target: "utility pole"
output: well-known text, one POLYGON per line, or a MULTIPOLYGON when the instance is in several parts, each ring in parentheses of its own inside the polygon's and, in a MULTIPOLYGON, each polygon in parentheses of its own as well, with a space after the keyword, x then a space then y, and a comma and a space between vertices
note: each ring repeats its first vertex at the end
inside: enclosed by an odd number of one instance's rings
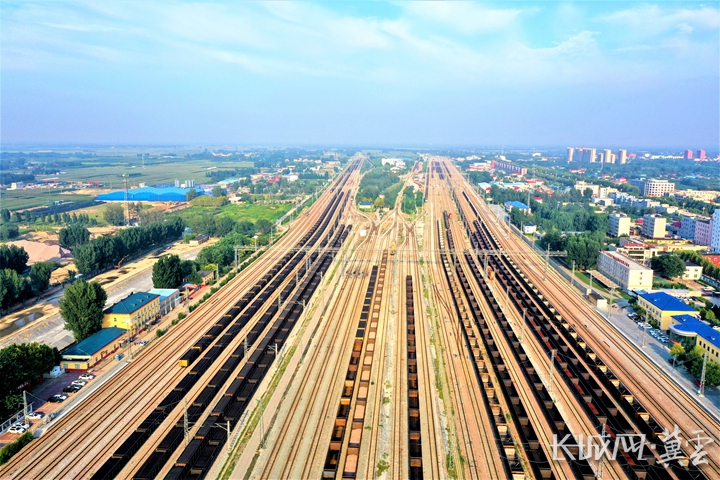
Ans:
POLYGON ((29 415, 27 397, 27 391, 24 390, 23 393, 23 406, 24 418, 28 416, 29 415))
POLYGON ((700 384, 698 392, 699 397, 700 396, 704 396, 705 382, 706 369, 707 361, 707 351, 706 351, 703 357, 702 374, 701 372, 700 384))
POLYGON ((575 262, 573 259, 572 264, 571 283, 571 284, 574 288, 575 278, 575 262))
MULTIPOLYGON (((601 453, 600 457, 598 459, 598 467, 596 479, 602 480, 603 476, 603 471, 604 463, 603 465, 604 458, 604 454, 601 453)), ((606 425, 604 421, 601 426, 600 447, 600 452, 604 452, 604 441, 606 437, 606 425)))
POLYGON ((647 328, 643 328, 643 333, 642 342, 641 346, 644 347, 648 344, 646 342, 647 332, 647 328))
POLYGON ((551 357, 550 374, 548 384, 548 392, 550 396, 554 403, 553 395, 553 391, 554 371, 554 361, 557 351, 558 350, 555 349, 551 350, 551 357))
POLYGON ((244 345, 244 357, 247 357, 248 355, 248 344, 247 335, 244 339, 243 343, 244 345))
POLYGON ((187 446, 189 442, 189 424, 187 410, 187 400, 185 400, 184 404, 183 423, 184 435, 185 445, 187 446))
POLYGON ((521 333, 520 342, 522 345, 524 341, 525 321, 527 309, 525 308, 523 308, 523 314, 521 326, 521 333))
POLYGON ((547 246, 545 258, 545 265, 543 277, 543 281, 546 281, 547 277, 547 273, 549 264, 549 243, 547 246))

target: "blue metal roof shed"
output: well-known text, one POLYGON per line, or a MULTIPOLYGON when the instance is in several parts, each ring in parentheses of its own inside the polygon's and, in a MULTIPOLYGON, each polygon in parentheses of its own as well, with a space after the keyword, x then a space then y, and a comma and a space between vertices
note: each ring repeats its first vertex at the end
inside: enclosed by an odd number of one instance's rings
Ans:
MULTIPOLYGON (((186 201, 186 194, 190 189, 170 187, 168 188, 144 187, 142 188, 132 189, 128 190, 128 201, 153 202, 182 202, 186 201)), ((111 202, 125 200, 125 190, 120 190, 96 196, 96 200, 111 202)), ((201 189, 196 189, 197 195, 204 195, 201 189)))

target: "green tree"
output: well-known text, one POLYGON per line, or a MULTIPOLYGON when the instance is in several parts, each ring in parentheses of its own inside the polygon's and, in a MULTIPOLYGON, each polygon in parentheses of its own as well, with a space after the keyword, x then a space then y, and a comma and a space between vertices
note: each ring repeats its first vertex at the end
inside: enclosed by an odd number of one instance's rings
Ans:
POLYGON ((25 278, 19 275, 15 270, 9 269, 0 270, 0 283, 3 287, 0 287, 0 306, 5 309, 23 300, 26 292, 26 282, 25 278))
POLYGON ((65 329, 70 330, 78 343, 98 331, 102 328, 103 312, 107 299, 107 295, 103 288, 96 282, 87 282, 81 279, 65 288, 64 294, 60 301, 60 313, 65 321, 65 329))
POLYGON ((416 207, 418 207, 418 208, 423 206, 424 199, 423 192, 419 190, 416 193, 415 197, 416 203, 416 207))
POLYGON ((16 238, 19 234, 19 230, 18 226, 10 223, 6 224, 0 225, 0 240, 10 240, 16 238))
POLYGON ((186 194, 186 201, 190 201, 199 196, 197 192, 195 189, 190 189, 186 194))
POLYGON ((189 260, 182 260, 180 263, 181 274, 183 279, 188 279, 192 273, 197 271, 198 267, 195 261, 189 260))
POLYGON ((29 259, 29 255, 24 248, 13 245, 0 245, 0 269, 11 269, 19 273, 24 272, 27 267, 27 263, 29 259))
POLYGON ((271 232, 272 228, 272 223, 269 221, 265 219, 260 219, 256 221, 256 227, 259 233, 262 234, 267 234, 271 232))
POLYGON ((152 273, 153 285, 156 288, 176 288, 182 283, 183 275, 180 259, 177 255, 164 255, 154 264, 152 273))
POLYGON ((77 247, 73 252, 74 262, 80 273, 85 274, 100 269, 100 265, 95 245, 91 243, 77 247))
POLYGON ((225 194, 225 192, 223 188, 219 186, 217 186, 212 189, 212 195, 213 197, 217 197, 224 196, 225 194))
POLYGON ((574 261, 577 268, 583 270, 593 267, 596 263, 599 252, 602 246, 601 242, 595 238, 591 236, 583 234, 570 236, 567 241, 566 249, 567 253, 567 261, 570 265, 574 261))
POLYGON ((90 233, 88 229, 80 225, 74 224, 59 230, 59 241, 62 246, 73 249, 78 246, 88 243, 90 238, 90 233))
POLYGON ((108 203, 103 213, 103 217, 107 223, 118 226, 125 224, 125 214, 124 209, 122 205, 118 203, 108 203))
POLYGON ((662 255, 652 258, 650 264, 652 269, 665 278, 670 279, 681 276, 684 274, 686 266, 682 258, 676 255, 671 254, 669 255, 662 255))
POLYGON ((705 386, 716 386, 720 385, 720 365, 714 362, 708 361, 706 366, 705 379, 705 386))
POLYGON ((0 216, 4 224, 10 221, 11 217, 11 212, 7 209, 4 209, 0 210, 0 216))
POLYGON ((32 265, 29 276, 34 290, 39 294, 40 294, 49 288, 49 283, 52 273, 59 265, 55 262, 38 262, 32 265))
POLYGON ((152 208, 154 209, 142 210, 139 213, 140 226, 141 225, 145 226, 149 225, 162 222, 164 219, 165 213, 162 208, 152 208))

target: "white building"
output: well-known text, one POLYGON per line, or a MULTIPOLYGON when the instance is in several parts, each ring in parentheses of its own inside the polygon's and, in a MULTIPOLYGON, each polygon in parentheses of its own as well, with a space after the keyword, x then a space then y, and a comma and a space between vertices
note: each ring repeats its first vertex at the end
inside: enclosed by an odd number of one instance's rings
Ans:
POLYGON ((711 241, 710 246, 713 251, 720 254, 720 209, 716 209, 713 214, 712 227, 711 241))
POLYGON ((387 164, 393 165, 393 166, 401 168, 406 168, 406 165, 404 160, 400 158, 383 158, 381 161, 383 166, 387 164))
POLYGON ((19 190, 24 189, 24 183, 22 182, 13 182, 9 188, 7 189, 10 190, 19 190))
POLYGON ((592 196, 598 196, 600 186, 595 184, 591 184, 583 181, 579 181, 574 184, 574 189, 579 191, 583 194, 589 188, 592 192, 592 196))
POLYGON ((645 267, 625 256, 614 252, 610 252, 602 251, 599 256, 597 263, 598 267, 598 271, 615 282, 625 290, 648 290, 652 288, 653 272, 650 268, 645 267))
POLYGON ((643 227, 642 231, 643 235, 649 238, 664 238, 666 235, 666 219, 659 215, 652 215, 648 214, 643 216, 643 227))
POLYGON ((659 197, 663 196, 668 193, 673 193, 675 190, 675 184, 671 183, 666 180, 649 179, 644 182, 643 192, 642 195, 644 196, 659 197))
POLYGON ((609 222, 608 235, 612 237, 619 237, 623 235, 630 235, 630 229, 631 219, 625 214, 611 214, 609 217, 609 222))
POLYGON ((690 262, 685 262, 686 267, 684 273, 682 277, 685 280, 697 280, 701 279, 703 267, 690 262))

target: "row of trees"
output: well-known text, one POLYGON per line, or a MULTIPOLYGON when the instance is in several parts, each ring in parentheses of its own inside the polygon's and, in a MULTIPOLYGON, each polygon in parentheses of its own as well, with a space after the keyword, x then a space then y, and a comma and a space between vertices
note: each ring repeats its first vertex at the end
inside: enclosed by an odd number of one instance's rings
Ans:
POLYGON ((596 266, 598 255, 604 244, 604 234, 597 232, 586 232, 581 234, 569 235, 561 234, 558 230, 554 229, 550 231, 539 240, 538 244, 543 250, 566 251, 567 253, 565 260, 569 267, 574 263, 576 269, 585 270, 596 266))
POLYGON ((76 247, 73 252, 75 264, 80 272, 84 274, 113 266, 120 263, 125 257, 136 254, 151 247, 179 238, 184 230, 183 219, 175 218, 160 223, 134 228, 125 229, 112 236, 100 237, 91 242, 76 247))
POLYGON ((49 262, 38 262, 33 264, 27 277, 21 275, 12 269, 4 269, 0 270, 0 308, 6 309, 16 304, 27 300, 36 295, 40 295, 49 288, 51 275, 54 270, 60 267, 59 263, 47 261, 49 262))
POLYGON ((22 388, 30 382, 35 382, 42 374, 51 370, 54 366, 59 364, 60 356, 57 348, 37 343, 23 343, 21 344, 13 344, 0 350, 0 415, 4 418, 18 411, 22 405, 22 388))
POLYGON ((23 273, 26 269, 29 256, 23 247, 19 247, 15 245, 0 245, 0 269, 10 269, 15 271, 18 273, 23 273))
POLYGON ((80 225, 71 225, 71 226, 64 228, 59 231, 59 244, 67 248, 73 249, 76 247, 90 242, 90 233, 88 229, 80 225))
POLYGON ((0 216, 4 224, 11 223, 36 223, 40 222, 44 223, 65 224, 70 224, 93 225, 98 223, 94 218, 90 218, 88 214, 66 213, 56 213, 52 214, 44 213, 38 213, 34 211, 18 212, 10 212, 7 208, 0 210, 0 216))
MULTIPOLYGON (((697 345, 687 353, 681 343, 675 343, 670 350, 670 355, 675 358, 677 365, 686 367, 688 371, 694 378, 699 379, 702 375, 702 368, 704 351, 701 347, 697 345)), ((720 385, 720 365, 712 361, 708 360, 706 365, 705 378, 705 386, 715 386, 720 385)))
MULTIPOLYGON (((231 265, 234 261, 235 256, 234 249, 235 245, 247 246, 253 244, 253 239, 238 233, 233 233, 224 237, 216 244, 204 247, 198 254, 196 259, 198 263, 202 265, 213 264, 217 265, 221 267, 231 265)), ((248 251, 243 251, 239 258, 242 259, 248 255, 248 251)))
POLYGON ((9 224, 0 225, 0 241, 11 240, 19 236, 19 229, 17 225, 9 224))

